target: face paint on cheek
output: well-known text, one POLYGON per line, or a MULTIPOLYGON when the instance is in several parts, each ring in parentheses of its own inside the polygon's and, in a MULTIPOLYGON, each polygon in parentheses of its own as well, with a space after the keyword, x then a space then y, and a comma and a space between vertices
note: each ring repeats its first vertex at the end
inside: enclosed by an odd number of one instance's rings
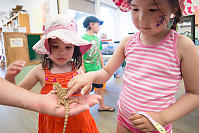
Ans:
POLYGON ((159 27, 162 23, 163 25, 164 20, 167 20, 165 19, 166 15, 160 15, 160 21, 157 22, 156 27, 159 27))

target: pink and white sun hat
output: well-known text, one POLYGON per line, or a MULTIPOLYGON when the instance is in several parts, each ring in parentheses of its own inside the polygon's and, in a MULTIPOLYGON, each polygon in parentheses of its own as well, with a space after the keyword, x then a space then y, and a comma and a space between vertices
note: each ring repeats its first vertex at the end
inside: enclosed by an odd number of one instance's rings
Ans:
MULTIPOLYGON (((194 14, 192 13, 196 11, 199 10, 199 1, 197 0, 179 0, 179 4, 182 11, 184 15, 194 14)), ((113 0, 113 1, 115 4, 121 11, 126 12, 130 11, 131 9, 131 7, 128 1, 129 0, 113 0)))
POLYGON ((44 36, 43 34, 42 38, 33 46, 33 50, 41 54, 50 54, 50 51, 48 41, 49 38, 54 39, 56 38, 59 39, 65 43, 69 43, 80 47, 80 52, 81 50, 82 55, 87 52, 90 48, 92 44, 89 44, 91 43, 87 41, 78 36, 77 31, 77 26, 74 20, 67 17, 67 16, 59 14, 58 14, 54 16, 53 16, 46 20, 44 36))

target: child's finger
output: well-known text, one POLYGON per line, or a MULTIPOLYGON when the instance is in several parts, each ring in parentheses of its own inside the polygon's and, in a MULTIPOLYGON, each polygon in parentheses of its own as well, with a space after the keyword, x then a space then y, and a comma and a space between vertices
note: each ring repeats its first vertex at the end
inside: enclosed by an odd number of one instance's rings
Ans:
POLYGON ((98 104, 98 100, 94 99, 93 100, 89 100, 87 104, 90 106, 94 106, 94 105, 98 104))
POLYGON ((23 67, 15 65, 16 66, 12 66, 9 70, 16 71, 20 71, 24 68, 23 67))
POLYGON ((21 64, 15 63, 12 64, 12 65, 8 67, 7 71, 19 71, 19 72, 23 69, 24 65, 24 64, 19 63, 21 64))
POLYGON ((23 67, 25 64, 22 62, 16 62, 12 65, 16 66, 20 66, 23 67))
MULTIPOLYGON (((79 106, 80 107, 73 109, 75 108, 71 108, 69 111, 69 115, 71 116, 79 114, 79 112, 82 112, 89 109, 89 106, 87 105, 83 105, 79 106)), ((71 105, 72 105, 72 104, 71 103, 71 105)))
POLYGON ((143 120, 141 119, 137 119, 132 121, 134 125, 140 125, 144 124, 143 120))
POLYGON ((79 88, 77 84, 76 84, 71 87, 73 88, 70 88, 70 89, 66 95, 65 98, 67 99, 74 93, 79 90, 79 88))
POLYGON ((17 69, 7 70, 6 76, 7 75, 15 75, 19 73, 19 71, 20 73, 22 69, 18 68, 17 69))
POLYGON ((18 67, 24 67, 25 65, 25 61, 17 61, 15 62, 9 66, 13 67, 15 66, 18 67))
POLYGON ((15 64, 23 65, 24 66, 26 62, 21 60, 17 61, 16 60, 15 64))
POLYGON ((83 95, 88 92, 91 88, 91 86, 89 85, 87 85, 83 87, 81 91, 82 96, 83 95))
POLYGON ((147 131, 148 129, 145 124, 140 124, 138 125, 134 125, 135 128, 141 131, 147 131))
POLYGON ((68 88, 74 88, 72 87, 76 85, 77 77, 78 77, 80 76, 78 75, 74 77, 68 82, 68 88))
POLYGON ((73 77, 68 83, 68 88, 73 88, 73 87, 75 84, 74 80, 73 82, 73 77))
POLYGON ((134 113, 133 114, 133 115, 129 117, 129 120, 134 120, 142 118, 142 115, 134 113))
POLYGON ((144 123, 142 124, 134 125, 135 128, 141 130, 146 129, 146 127, 144 123))
POLYGON ((17 73, 17 71, 7 71, 6 75, 13 75, 17 73))

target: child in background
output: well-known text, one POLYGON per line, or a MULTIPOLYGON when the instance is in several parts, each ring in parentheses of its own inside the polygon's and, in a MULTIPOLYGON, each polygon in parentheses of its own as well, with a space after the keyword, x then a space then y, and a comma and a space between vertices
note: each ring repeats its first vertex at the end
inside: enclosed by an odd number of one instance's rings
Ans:
MULTIPOLYGON (((100 28, 100 24, 101 26, 103 23, 103 21, 102 21, 97 18, 93 16, 89 16, 84 20, 83 24, 86 29, 87 32, 82 38, 88 41, 92 44, 91 48, 83 55, 83 68, 85 72, 101 70, 99 69, 103 68, 104 64, 103 62, 101 50, 102 50, 102 46, 99 38, 94 35, 99 32, 100 28)), ((105 111, 109 112, 113 112, 116 110, 112 107, 107 106, 104 104, 103 93, 103 84, 92 84, 92 91, 95 87, 96 89, 96 94, 100 95, 102 98, 103 99, 99 100, 99 107, 98 111, 100 112, 105 111)))
MULTIPOLYGON (((91 44, 77 35, 77 30, 76 23, 72 20, 62 15, 58 14, 58 15, 52 17, 46 21, 46 29, 44 35, 41 40, 34 45, 32 49, 43 55, 42 63, 33 68, 25 78, 24 80, 19 83, 19 87, 20 86, 29 90, 32 89, 37 82, 41 82, 40 83, 42 87, 41 94, 46 94, 53 90, 53 83, 58 82, 63 86, 61 87, 67 88, 67 85, 71 78, 75 76, 82 71, 78 70, 81 66, 82 60, 82 56, 91 46, 91 44)), ((95 122, 88 109, 87 110, 77 115, 68 117, 68 121, 65 133, 99 133, 95 122)), ((64 117, 59 117, 41 113, 39 115, 39 126, 38 133, 62 133, 64 124, 64 117)), ((15 78, 16 74, 12 75, 12 71, 19 71, 22 69, 16 69, 16 65, 14 64, 10 66, 6 75, 6 79, 11 82, 15 84, 15 78)), ((93 95, 94 100, 95 99, 93 95)))
POLYGON ((81 86, 82 88, 81 92, 82 94, 87 91, 92 83, 104 83, 110 78, 126 58, 126 65, 125 69, 123 87, 119 97, 118 104, 117 129, 117 133, 141 133, 146 132, 159 133, 157 132, 166 133, 172 133, 172 127, 171 122, 178 120, 192 111, 199 106, 199 94, 199 56, 195 47, 191 39, 178 34, 175 30, 176 25, 182 15, 180 7, 182 1, 174 0, 114 0, 117 5, 121 7, 122 10, 126 11, 131 9, 131 15, 133 23, 140 32, 127 37, 122 40, 111 58, 103 69, 96 72, 91 72, 76 77, 70 81, 68 85, 71 90, 66 97, 70 96, 70 94, 74 92, 81 86), (175 94, 179 87, 183 77, 183 79, 186 93, 176 100, 175 99, 175 94), (173 13, 174 19, 172 26, 168 28, 170 17, 173 13))

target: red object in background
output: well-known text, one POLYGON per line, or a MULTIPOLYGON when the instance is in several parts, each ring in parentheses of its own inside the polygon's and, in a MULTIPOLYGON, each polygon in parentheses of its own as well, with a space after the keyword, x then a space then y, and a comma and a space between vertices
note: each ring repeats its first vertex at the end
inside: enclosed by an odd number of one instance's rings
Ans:
POLYGON ((104 39, 100 41, 104 42, 113 41, 111 40, 113 39, 104 39))
POLYGON ((187 3, 192 4, 192 0, 187 0, 187 3))
POLYGON ((190 14, 194 13, 192 11, 192 8, 191 7, 187 7, 188 13, 190 14))
POLYGON ((45 25, 43 25, 43 29, 41 30, 45 31, 45 25))

